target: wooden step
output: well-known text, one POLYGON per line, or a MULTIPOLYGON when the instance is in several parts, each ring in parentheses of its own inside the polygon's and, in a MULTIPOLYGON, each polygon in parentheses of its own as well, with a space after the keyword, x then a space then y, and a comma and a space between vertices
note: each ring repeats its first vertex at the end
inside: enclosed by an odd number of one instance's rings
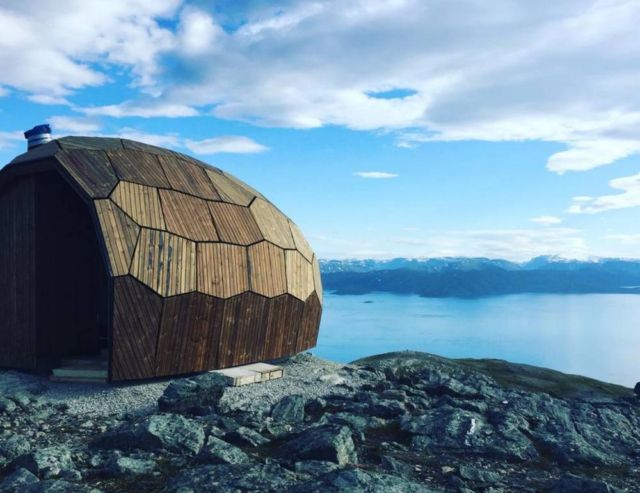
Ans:
POLYGON ((69 359, 61 366, 52 370, 51 381, 106 381, 108 378, 108 365, 106 361, 98 359, 69 359))
POLYGON ((220 374, 226 378, 230 386, 240 386, 250 384, 263 382, 284 377, 284 371, 282 367, 265 363, 256 363, 252 364, 218 370, 213 370, 212 373, 220 374))

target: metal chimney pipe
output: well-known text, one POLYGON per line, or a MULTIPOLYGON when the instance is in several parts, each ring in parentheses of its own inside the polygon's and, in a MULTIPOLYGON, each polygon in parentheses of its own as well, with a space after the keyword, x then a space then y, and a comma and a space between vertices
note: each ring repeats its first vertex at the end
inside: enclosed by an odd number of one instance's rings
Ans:
POLYGON ((51 129, 49 124, 42 124, 34 127, 30 130, 24 132, 24 136, 28 141, 28 151, 34 148, 47 143, 51 141, 51 129))

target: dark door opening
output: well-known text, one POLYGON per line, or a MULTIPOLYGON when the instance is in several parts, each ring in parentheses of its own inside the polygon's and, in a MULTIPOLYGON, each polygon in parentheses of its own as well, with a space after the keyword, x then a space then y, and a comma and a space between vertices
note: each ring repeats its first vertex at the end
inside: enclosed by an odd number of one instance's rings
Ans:
POLYGON ((97 235, 87 206, 69 184, 55 171, 37 174, 35 188, 36 230, 36 320, 38 367, 49 368, 60 363, 63 358, 106 354, 108 331, 108 278, 101 254, 97 235))

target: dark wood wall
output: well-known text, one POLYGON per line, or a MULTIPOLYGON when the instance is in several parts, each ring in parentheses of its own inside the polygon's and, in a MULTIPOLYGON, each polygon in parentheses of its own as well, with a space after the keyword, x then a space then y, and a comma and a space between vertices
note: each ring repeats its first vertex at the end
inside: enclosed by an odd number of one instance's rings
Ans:
POLYGON ((89 213, 88 207, 57 172, 52 171, 36 174, 36 257, 37 273, 36 278, 38 354, 40 362, 45 366, 56 363, 62 356, 83 355, 99 352, 101 341, 105 348, 108 323, 107 277, 99 248, 97 234, 89 213))
POLYGON ((35 278, 36 274, 35 265, 36 248, 35 243, 35 180, 33 176, 19 177, 0 189, 0 366, 20 368, 34 368, 36 364, 36 353, 35 278))

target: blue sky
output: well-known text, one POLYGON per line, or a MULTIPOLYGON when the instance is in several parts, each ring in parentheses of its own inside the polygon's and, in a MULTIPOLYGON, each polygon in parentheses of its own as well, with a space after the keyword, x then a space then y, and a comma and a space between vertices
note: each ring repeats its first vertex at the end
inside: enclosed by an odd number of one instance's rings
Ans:
POLYGON ((116 2, 70 0, 62 10, 58 1, 5 1, 0 8, 0 163, 6 163, 26 147, 21 132, 41 122, 51 122, 55 135, 119 135, 185 151, 232 173, 262 191, 300 225, 321 258, 467 255, 524 260, 542 253, 577 258, 596 256, 640 257, 640 45, 637 41, 640 2, 622 0, 542 2, 458 0, 222 1, 141 0, 116 2))

